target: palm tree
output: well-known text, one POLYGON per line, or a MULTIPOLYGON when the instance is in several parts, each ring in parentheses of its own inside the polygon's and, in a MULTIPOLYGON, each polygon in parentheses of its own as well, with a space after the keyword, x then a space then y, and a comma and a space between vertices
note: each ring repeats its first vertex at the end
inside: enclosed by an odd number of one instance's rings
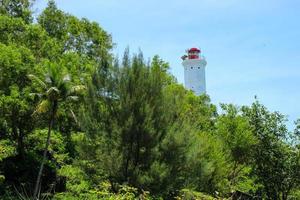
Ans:
MULTIPOLYGON (((81 85, 71 86, 70 83, 70 76, 63 72, 62 68, 57 66, 53 64, 49 64, 48 69, 48 73, 45 74, 45 79, 44 81, 32 74, 28 75, 29 78, 37 83, 40 87, 41 91, 38 93, 33 93, 41 99, 37 106, 34 114, 43 113, 49 113, 48 124, 48 132, 42 159, 35 186, 33 195, 34 199, 39 199, 41 178, 43 171, 44 165, 46 161, 46 157, 49 145, 50 145, 50 140, 51 132, 60 102, 65 102, 71 100, 77 100, 78 96, 75 95, 82 91, 85 87, 81 85)), ((75 115, 71 110, 73 116, 75 115)))

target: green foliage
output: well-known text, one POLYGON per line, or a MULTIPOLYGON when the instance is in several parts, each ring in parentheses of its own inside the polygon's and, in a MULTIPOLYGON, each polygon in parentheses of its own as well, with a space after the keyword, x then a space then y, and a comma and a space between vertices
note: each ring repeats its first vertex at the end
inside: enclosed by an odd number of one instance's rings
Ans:
POLYGON ((58 40, 61 46, 63 52, 72 52, 77 53, 84 57, 89 57, 89 58, 101 63, 104 57, 108 59, 109 55, 107 50, 112 48, 111 37, 95 22, 91 22, 86 19, 79 19, 73 16, 67 14, 57 8, 53 0, 48 2, 48 6, 38 18, 39 23, 49 35, 49 36, 58 40))
POLYGON ((229 150, 233 160, 239 164, 247 163, 251 158, 251 150, 257 142, 256 139, 251 130, 250 124, 246 118, 242 116, 238 108, 237 108, 232 105, 226 105, 222 104, 221 107, 225 113, 218 117, 217 128, 217 133, 222 139, 229 150))
POLYGON ((84 172, 79 168, 75 166, 70 165, 66 165, 59 169, 59 174, 67 178, 67 182, 66 187, 67 191, 72 194, 78 196, 80 196, 80 194, 86 193, 88 192, 90 188, 90 184, 87 180, 87 178, 84 172))
MULTIPOLYGON (((145 180, 150 178, 148 170, 159 167, 154 163, 158 156, 157 151, 161 140, 164 136, 166 127, 164 115, 162 90, 163 84, 163 77, 165 69, 164 63, 157 59, 152 62, 150 67, 145 65, 141 54, 134 57, 130 65, 119 69, 111 76, 115 78, 115 82, 112 86, 113 90, 99 94, 103 86, 101 82, 95 82, 90 91, 92 91, 90 101, 86 104, 90 107, 85 108, 86 115, 84 117, 86 130, 90 138, 97 138, 97 143, 93 142, 94 152, 98 153, 99 165, 102 165, 101 169, 106 171, 105 174, 110 174, 113 170, 117 170, 111 175, 111 179, 116 179, 119 183, 127 182, 136 186, 143 185, 147 188, 147 184, 145 180), (94 101, 96 97, 100 101, 94 101), (101 107, 97 107, 100 103, 101 107), (106 120, 103 116, 107 116, 106 120)), ((100 80, 102 75, 98 74, 96 79, 100 80)))
POLYGON ((292 191, 290 197, 289 195, 289 199, 294 200, 296 200, 300 198, 300 191, 298 187, 297 189, 295 189, 292 191))
POLYGON ((228 182, 227 178, 228 170, 229 166, 226 160, 226 155, 220 140, 213 136, 211 136, 206 133, 201 133, 195 136, 189 150, 187 160, 187 169, 188 175, 186 179, 186 185, 193 189, 197 191, 201 191, 213 194, 216 192, 224 193, 228 192, 228 182))
POLYGON ((263 195, 270 199, 287 199, 289 192, 290 194, 291 189, 297 187, 299 183, 299 150, 293 146, 289 146, 285 139, 288 138, 288 132, 285 123, 285 116, 277 112, 270 112, 262 105, 257 101, 252 104, 252 107, 244 107, 243 109, 246 117, 248 118, 254 134, 257 137, 258 141, 257 145, 255 146, 253 171, 259 182, 263 185, 262 191, 263 195))
POLYGON ((12 156, 16 153, 15 147, 7 140, 1 140, 0 143, 0 161, 1 161, 6 158, 12 156))
MULTIPOLYGON (((2 160, 4 159, 15 155, 16 151, 14 146, 7 140, 0 140, 0 162, 4 161, 2 160)), ((5 180, 5 176, 3 175, 2 174, 0 170, 0 185, 3 184, 4 180, 5 180)))
POLYGON ((28 0, 1 0, 0 3, 0 14, 5 15, 9 15, 7 16, 18 18, 22 18, 26 23, 30 23, 32 19, 31 12, 30 8, 32 1, 28 0))
POLYGON ((71 199, 80 200, 90 199, 92 200, 96 199, 111 200, 133 200, 137 199, 152 200, 152 199, 149 195, 149 193, 144 191, 143 193, 139 194, 137 191, 137 189, 126 185, 121 185, 117 193, 113 192, 111 192, 111 184, 107 182, 103 182, 99 184, 99 186, 94 189, 92 189, 87 191, 83 191, 81 187, 80 192, 81 193, 72 193, 68 192, 64 193, 57 193, 54 197, 53 199, 62 200, 67 200, 71 199))
POLYGON ((23 88, 28 85, 29 81, 27 77, 26 76, 29 71, 33 68, 33 59, 34 59, 30 52, 30 50, 24 47, 18 47, 14 45, 10 45, 8 46, 0 43, 0 60, 1 72, 0 79, 1 93, 9 93, 9 91, 10 87, 14 85, 18 87, 23 88))
POLYGON ((235 106, 228 104, 230 105, 220 104, 223 112, 218 118, 216 126, 216 134, 221 140, 225 146, 225 148, 228 152, 227 159, 231 161, 230 163, 231 165, 229 173, 229 179, 231 186, 231 190, 237 190, 248 192, 253 189, 252 185, 254 180, 248 177, 250 176, 249 166, 253 159, 253 150, 257 143, 257 139, 253 133, 251 127, 247 118, 243 116, 239 108, 235 106))
POLYGON ((179 197, 176 197, 177 200, 216 200, 216 198, 214 198, 208 195, 202 194, 204 193, 194 191, 187 189, 182 189, 180 193, 181 193, 179 197))
MULTIPOLYGON (((51 155, 52 154, 54 159, 57 164, 62 165, 68 162, 69 158, 68 154, 66 152, 66 145, 64 141, 65 138, 62 136, 60 132, 54 131, 51 136, 51 142, 49 146, 48 151, 51 155)), ((28 136, 25 142, 32 145, 31 151, 34 152, 38 152, 43 150, 45 145, 44 142, 46 141, 44 141, 47 136, 47 129, 43 129, 41 130, 35 129, 32 134, 28 135, 28 136)))
POLYGON ((1 33, 0 38, 1 43, 8 44, 21 42, 21 39, 26 28, 26 26, 23 20, 19 18, 12 18, 8 16, 4 15, 0 15, 0 29, 1 33))

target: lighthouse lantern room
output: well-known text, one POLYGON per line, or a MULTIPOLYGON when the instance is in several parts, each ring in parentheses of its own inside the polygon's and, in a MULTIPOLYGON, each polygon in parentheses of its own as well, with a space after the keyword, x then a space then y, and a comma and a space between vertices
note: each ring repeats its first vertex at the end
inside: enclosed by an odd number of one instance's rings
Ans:
POLYGON ((187 50, 187 55, 185 55, 181 57, 183 61, 182 64, 184 68, 184 77, 185 87, 190 90, 194 91, 196 95, 206 94, 206 91, 205 69, 207 63, 204 57, 201 56, 201 50, 197 48, 194 47, 187 50))

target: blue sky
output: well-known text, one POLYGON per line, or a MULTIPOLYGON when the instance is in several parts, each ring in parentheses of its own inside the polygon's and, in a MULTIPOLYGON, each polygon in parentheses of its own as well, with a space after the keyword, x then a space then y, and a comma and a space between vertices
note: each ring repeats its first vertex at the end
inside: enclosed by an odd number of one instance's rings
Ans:
MULTIPOLYGON (((289 128, 293 127, 291 122, 300 117, 300 1, 296 0, 192 0, 188 1, 178 0, 57 0, 58 8, 79 17, 85 17, 93 21, 97 21, 107 32, 111 34, 116 45, 114 52, 121 56, 126 46, 130 46, 131 52, 135 52, 141 47, 145 57, 149 58, 157 54, 166 61, 170 63, 171 72, 182 84, 184 76, 180 58, 188 47, 200 47, 208 63, 206 70, 207 90, 213 103, 233 103, 239 105, 248 105, 253 101, 256 94, 260 101, 273 111, 278 111, 289 116, 289 128)), ((37 0, 36 12, 40 12, 46 5, 45 0, 37 0)))

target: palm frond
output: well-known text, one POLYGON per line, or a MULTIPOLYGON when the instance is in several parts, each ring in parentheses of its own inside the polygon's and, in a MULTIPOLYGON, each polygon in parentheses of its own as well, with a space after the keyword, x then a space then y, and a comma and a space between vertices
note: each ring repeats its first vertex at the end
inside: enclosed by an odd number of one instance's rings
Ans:
POLYGON ((52 82, 52 81, 49 75, 46 75, 45 80, 46 83, 51 84, 52 82))
POLYGON ((55 97, 58 98, 60 91, 57 87, 50 87, 46 92, 47 96, 55 97))
POLYGON ((79 124, 76 116, 72 109, 70 109, 71 114, 76 124, 79 124))
POLYGON ((42 87, 44 88, 42 89, 46 89, 47 87, 47 86, 41 79, 36 76, 32 74, 30 74, 26 76, 31 80, 35 81, 42 87))
POLYGON ((37 95, 38 98, 42 98, 43 96, 43 94, 41 93, 29 93, 29 96, 32 97, 36 97, 37 95))
POLYGON ((69 82, 71 79, 70 75, 68 74, 66 74, 63 78, 63 82, 69 82))
POLYGON ((65 99, 68 100, 72 101, 76 101, 80 98, 77 96, 72 95, 74 96, 69 96, 65 99))
POLYGON ((47 100, 42 100, 37 106, 36 110, 34 111, 33 115, 38 114, 45 113, 49 110, 50 106, 50 102, 47 100))
POLYGON ((86 88, 84 85, 75 85, 77 86, 72 86, 70 89, 69 94, 77 94, 84 91, 86 88))

